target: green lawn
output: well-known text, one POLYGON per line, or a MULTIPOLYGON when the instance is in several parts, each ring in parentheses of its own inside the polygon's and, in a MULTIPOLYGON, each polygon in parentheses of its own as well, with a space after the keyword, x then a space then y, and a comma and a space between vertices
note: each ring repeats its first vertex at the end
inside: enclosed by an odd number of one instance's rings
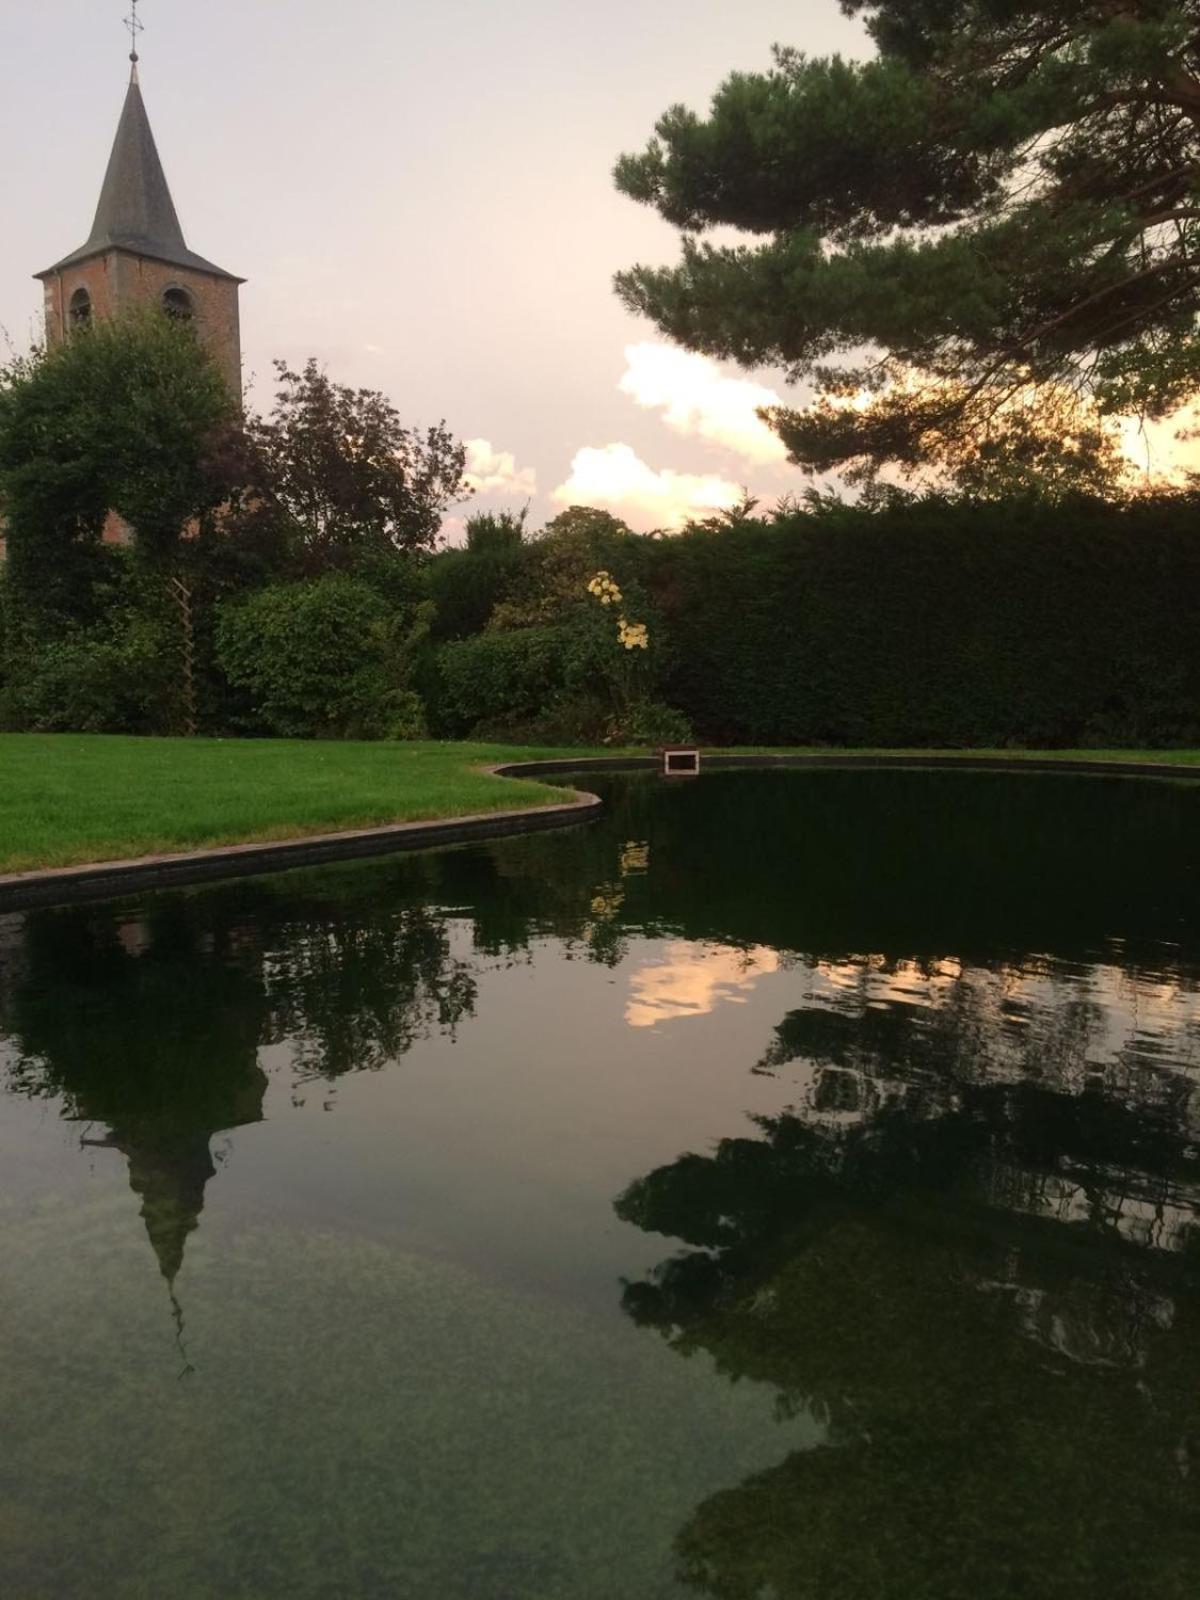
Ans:
POLYGON ((0 873, 115 859, 242 841, 284 839, 315 833, 561 802, 563 790, 537 783, 499 779, 477 769, 487 764, 557 752, 473 744, 179 740, 67 735, 0 735, 0 873))
MULTIPOLYGON (((501 761, 594 753, 476 744, 387 744, 274 741, 160 740, 89 736, 0 735, 0 871, 17 871, 189 849, 222 843, 291 838, 307 834, 553 803, 562 791, 543 784, 494 778, 477 769, 501 761)), ((1055 751, 1050 756, 1200 763, 1200 751, 1055 751)), ((1037 756, 1040 752, 895 752, 860 753, 1037 756)))

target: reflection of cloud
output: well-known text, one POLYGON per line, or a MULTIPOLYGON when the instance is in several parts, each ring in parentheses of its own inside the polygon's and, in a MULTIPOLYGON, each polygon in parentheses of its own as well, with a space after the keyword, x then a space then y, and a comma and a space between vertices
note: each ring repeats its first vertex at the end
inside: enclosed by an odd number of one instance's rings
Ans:
POLYGON ((626 347, 627 369, 618 387, 644 408, 661 410, 666 425, 681 434, 695 436, 722 445, 754 463, 782 463, 788 458, 782 439, 758 417, 758 409, 783 404, 778 392, 748 380, 723 376, 717 363, 707 357, 665 345, 647 342, 626 347))
POLYGON ((517 469, 514 453, 494 450, 491 442, 485 439, 465 440, 466 458, 465 480, 468 486, 478 494, 508 494, 532 497, 537 491, 536 471, 532 468, 517 469))
POLYGON ((714 475, 698 475, 651 469, 628 444, 614 443, 601 448, 584 448, 574 456, 570 478, 554 491, 554 499, 562 504, 594 506, 614 511, 640 531, 681 526, 693 517, 701 517, 739 505, 744 493, 738 485, 714 475))
POLYGON ((780 969, 778 953, 766 947, 738 948, 677 941, 668 945, 664 957, 634 973, 631 983, 632 994, 624 1016, 631 1027, 643 1028, 683 1017, 707 1015, 723 1002, 744 1003, 745 994, 764 976, 780 969))

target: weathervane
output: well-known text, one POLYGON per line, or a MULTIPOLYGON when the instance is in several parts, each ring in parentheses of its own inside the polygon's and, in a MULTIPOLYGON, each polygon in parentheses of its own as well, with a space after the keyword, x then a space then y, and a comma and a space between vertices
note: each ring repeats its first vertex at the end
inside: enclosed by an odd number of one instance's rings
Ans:
POLYGON ((131 0, 131 11, 129 16, 124 20, 124 24, 129 32, 131 39, 131 45, 130 60, 136 70, 139 59, 137 47, 138 36, 144 31, 144 27, 139 18, 137 9, 139 0, 131 0))

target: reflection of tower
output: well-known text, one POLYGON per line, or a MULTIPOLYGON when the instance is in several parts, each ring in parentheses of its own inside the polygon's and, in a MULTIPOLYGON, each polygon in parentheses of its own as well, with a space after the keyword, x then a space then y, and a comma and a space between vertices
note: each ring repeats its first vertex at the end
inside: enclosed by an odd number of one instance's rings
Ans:
POLYGON ((203 1126, 167 1119, 130 1122, 116 1121, 105 1138, 84 1140, 85 1145, 119 1150, 128 1163, 130 1187, 142 1202, 141 1217, 168 1291, 182 1351, 183 1313, 176 1292, 176 1281, 181 1270, 188 1237, 198 1229, 208 1183, 217 1171, 211 1148, 214 1136, 262 1120, 262 1103, 268 1081, 257 1066, 216 1111, 220 1126, 209 1126, 213 1113, 203 1126))
POLYGON ((98 1143, 119 1150, 128 1161, 130 1186, 142 1201, 141 1216, 164 1278, 172 1288, 182 1265, 187 1238, 198 1228, 208 1182, 217 1172, 210 1145, 217 1134, 262 1121, 267 1078, 257 1065, 245 1071, 242 1079, 229 1084, 218 1101, 207 1106, 203 1122, 185 1115, 126 1121, 118 1116, 113 1120, 108 1137, 98 1143))

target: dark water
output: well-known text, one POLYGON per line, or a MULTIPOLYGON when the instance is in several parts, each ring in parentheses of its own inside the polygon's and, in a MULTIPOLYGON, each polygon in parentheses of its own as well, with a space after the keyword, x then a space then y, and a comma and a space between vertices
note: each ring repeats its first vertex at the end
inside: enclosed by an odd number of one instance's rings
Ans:
POLYGON ((8 1600, 372 1597, 468 1600, 643 1600, 691 1594, 729 1600, 1195 1600, 1200 1576, 1200 789, 1132 781, 960 774, 725 774, 690 783, 612 780, 606 819, 571 833, 0 921, 0 1593, 8 1600))

